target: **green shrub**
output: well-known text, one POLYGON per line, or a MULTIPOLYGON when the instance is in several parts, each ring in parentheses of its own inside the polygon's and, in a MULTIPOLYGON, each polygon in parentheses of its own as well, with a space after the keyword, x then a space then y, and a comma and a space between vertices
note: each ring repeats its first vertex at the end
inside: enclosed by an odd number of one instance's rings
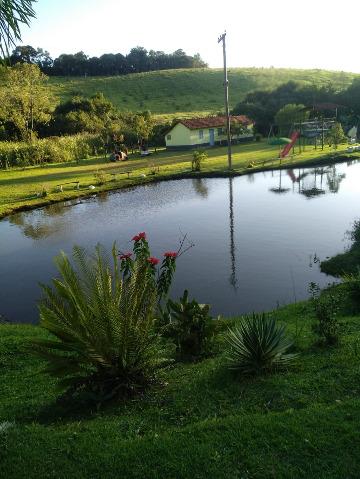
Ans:
POLYGON ((360 268, 358 265, 357 270, 357 272, 353 274, 345 274, 342 278, 345 285, 350 292, 351 295, 354 301, 358 304, 360 304, 360 268))
POLYGON ((97 170, 94 175, 94 177, 96 181, 99 186, 104 185, 106 182, 106 174, 105 172, 101 170, 97 170))
POLYGON ((83 133, 78 135, 59 137, 53 137, 41 139, 37 139, 31 142, 0 142, 0 168, 15 167, 23 167, 36 165, 40 165, 44 163, 58 163, 76 161, 104 151, 104 142, 102 136, 83 133))
POLYGON ((284 326, 279 326, 274 318, 268 317, 263 314, 257 314, 253 313, 253 315, 243 317, 239 323, 229 330, 225 338, 227 346, 226 355, 228 361, 231 369, 237 370, 246 375, 255 375, 286 367, 293 359, 297 355, 286 353, 293 344, 287 335, 284 326))
POLYGON ((153 380, 158 369, 168 362, 166 352, 162 345, 161 338, 154 330, 154 319, 158 296, 154 265, 144 253, 145 240, 135 241, 137 249, 135 260, 131 261, 130 270, 124 271, 124 265, 128 264, 129 255, 119 264, 114 244, 111 260, 98 245, 94 256, 87 255, 84 249, 75 246, 73 250, 74 268, 67 256, 63 253, 55 260, 62 279, 53 279, 52 287, 42 285, 45 297, 40 306, 40 326, 46 329, 51 335, 50 339, 33 340, 32 347, 36 353, 47 360, 48 364, 46 371, 60 380, 59 384, 73 392, 85 389, 98 398, 104 399, 135 392, 142 389, 153 380))
POLYGON ((312 299, 311 299, 314 311, 317 321, 313 327, 314 332, 319 336, 319 338, 329 345, 336 344, 338 341, 341 332, 339 318, 338 319, 341 303, 341 294, 337 291, 331 288, 321 292, 319 286, 314 283, 310 283, 309 292, 311 293, 312 299))
POLYGON ((208 156, 207 152, 203 151, 194 151, 193 153, 192 166, 191 164, 192 171, 201 171, 201 166, 202 162, 208 158, 208 156))
POLYGON ((209 334, 209 327, 212 320, 209 314, 209 305, 199 304, 195 299, 188 301, 188 291, 185 290, 183 295, 177 303, 169 299, 166 305, 165 310, 161 311, 161 316, 160 321, 162 334, 166 337, 174 341, 178 354, 181 359, 188 359, 197 358, 204 354, 209 334))

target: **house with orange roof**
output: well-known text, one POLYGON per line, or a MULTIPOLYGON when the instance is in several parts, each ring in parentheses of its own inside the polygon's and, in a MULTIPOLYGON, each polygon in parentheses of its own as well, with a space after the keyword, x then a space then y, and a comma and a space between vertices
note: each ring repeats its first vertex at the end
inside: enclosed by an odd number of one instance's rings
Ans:
MULTIPOLYGON (((190 149, 200 147, 210 147, 227 143, 226 124, 226 116, 214 116, 201 118, 185 119, 177 121, 170 131, 165 135, 166 148, 169 150, 179 150, 190 149)), ((231 124, 233 131, 230 127, 232 142, 239 142, 250 141, 254 139, 254 122, 244 115, 231 116, 231 124)))

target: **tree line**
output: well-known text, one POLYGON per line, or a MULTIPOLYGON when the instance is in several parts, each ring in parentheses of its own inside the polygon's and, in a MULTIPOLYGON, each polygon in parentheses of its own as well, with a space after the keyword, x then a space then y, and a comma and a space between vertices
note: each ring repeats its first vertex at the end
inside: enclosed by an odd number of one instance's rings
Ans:
POLYGON ((104 54, 99 57, 90 57, 81 51, 74 54, 61 54, 58 58, 52 59, 49 53, 41 48, 36 49, 29 45, 16 46, 7 61, 13 66, 18 63, 25 63, 37 65, 43 73, 52 76, 108 76, 121 75, 151 71, 168 69, 197 68, 207 67, 207 64, 203 61, 198 53, 192 56, 187 55, 181 48, 172 53, 166 53, 162 51, 147 50, 139 46, 132 48, 128 54, 124 55, 120 53, 110 53, 104 54))

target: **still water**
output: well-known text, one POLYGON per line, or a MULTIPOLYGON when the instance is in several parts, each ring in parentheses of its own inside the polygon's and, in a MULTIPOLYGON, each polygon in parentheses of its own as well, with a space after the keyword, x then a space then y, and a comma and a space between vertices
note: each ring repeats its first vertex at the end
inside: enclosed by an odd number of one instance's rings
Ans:
POLYGON ((164 251, 177 249, 180 237, 185 234, 194 246, 179 259, 172 295, 177 298, 186 287, 198 301, 211 304, 213 314, 231 315, 253 311, 269 310, 283 304, 306 298, 309 281, 314 281, 323 286, 334 279, 320 272, 319 261, 344 250, 348 244, 345 233, 360 214, 360 162, 352 162, 317 168, 269 171, 231 179, 190 179, 164 182, 111 193, 72 203, 58 204, 29 212, 15 214, 0 221, 0 315, 12 322, 38 322, 37 302, 41 295, 38 282, 48 283, 56 273, 53 258, 61 249, 70 254, 73 245, 77 244, 92 248, 99 242, 109 247, 115 239, 122 250, 131 250, 130 238, 140 231, 147 231, 153 255, 160 257, 164 251))

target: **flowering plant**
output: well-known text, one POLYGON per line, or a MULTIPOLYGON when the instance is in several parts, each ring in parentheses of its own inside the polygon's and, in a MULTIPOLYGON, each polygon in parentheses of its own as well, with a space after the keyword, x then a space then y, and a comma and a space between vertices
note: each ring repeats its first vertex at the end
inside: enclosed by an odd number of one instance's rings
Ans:
POLYGON ((141 232, 132 237, 133 245, 133 252, 119 252, 118 258, 120 261, 120 269, 124 279, 130 278, 134 270, 137 263, 142 265, 143 274, 147 275, 153 279, 156 287, 158 299, 158 303, 168 295, 176 268, 176 259, 194 245, 190 244, 184 248, 186 235, 181 239, 178 251, 166 251, 163 255, 162 261, 151 254, 146 234, 145 232, 141 232))

